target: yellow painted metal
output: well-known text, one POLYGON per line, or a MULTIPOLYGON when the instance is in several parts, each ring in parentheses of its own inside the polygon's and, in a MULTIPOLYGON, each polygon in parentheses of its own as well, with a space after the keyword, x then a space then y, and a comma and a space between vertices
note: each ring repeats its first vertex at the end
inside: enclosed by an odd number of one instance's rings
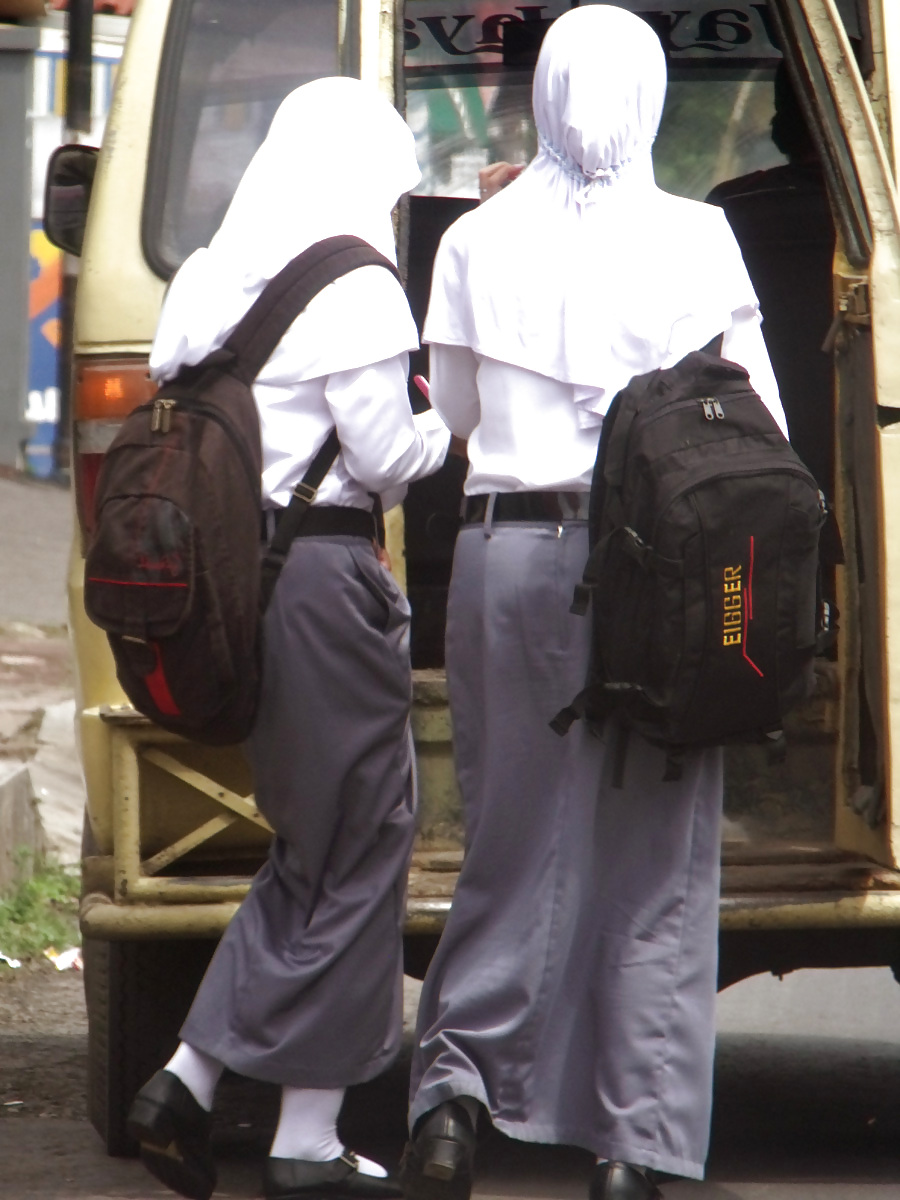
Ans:
POLYGON ((897 164, 900 160, 900 7, 895 0, 870 0, 874 48, 879 77, 883 77, 888 104, 889 142, 896 180, 897 164))
POLYGON ((133 897, 137 883, 141 879, 140 835, 140 782, 137 755, 127 732, 115 729, 110 736, 113 787, 115 800, 113 812, 114 850, 114 875, 116 896, 125 902, 133 897))
POLYGON ((895 156, 893 150, 891 110, 891 100, 889 92, 889 57, 886 52, 885 33, 881 0, 868 0, 868 10, 871 35, 871 68, 866 77, 865 82, 882 141, 887 151, 896 180, 895 156))
POLYGON ((432 670, 414 672, 414 701, 411 722, 416 749, 417 773, 419 796, 417 819, 420 848, 460 848, 463 839, 461 802, 452 759, 452 729, 444 671, 432 670))
POLYGON ((217 803, 271 833, 271 828, 259 811, 251 796, 244 797, 218 785, 200 772, 186 766, 171 755, 157 749, 148 748, 143 751, 143 759, 160 767, 171 775, 211 798, 217 803))
POLYGON ((394 0, 360 0, 360 77, 376 86, 393 102, 395 95, 395 74, 394 33, 396 13, 394 0))
MULTIPOLYGON (((856 846, 880 841, 874 852, 880 861, 897 864, 900 851, 893 823, 893 796, 900 796, 897 757, 893 751, 893 734, 900 716, 900 668, 893 661, 900 652, 900 559, 890 551, 897 523, 897 486, 893 477, 900 464, 882 430, 876 430, 878 408, 900 408, 900 355, 897 351, 896 331, 900 326, 900 204, 894 179, 891 147, 883 142, 884 120, 880 127, 834 0, 800 0, 805 19, 841 123, 854 170, 866 204, 872 236, 872 253, 866 278, 838 277, 840 308, 846 310, 845 322, 871 328, 872 396, 855 396, 853 437, 858 446, 869 443, 861 458, 859 449, 854 466, 857 476, 864 469, 870 487, 867 508, 854 514, 866 533, 875 528, 884 567, 874 580, 870 563, 867 587, 881 585, 880 603, 867 606, 869 618, 859 631, 867 661, 886 664, 879 687, 870 671, 867 686, 876 688, 883 717, 878 732, 885 768, 885 784, 891 845, 864 832, 851 813, 836 811, 837 836, 856 846), (866 312, 858 317, 853 310, 862 307, 866 312)), ((837 367, 839 378, 848 371, 851 360, 858 369, 863 343, 851 347, 838 345, 837 367)), ((851 623, 862 619, 861 597, 850 594, 847 612, 851 623)), ((900 43, 875 47, 888 53, 888 60, 900 52, 900 43)), ((883 31, 884 26, 876 20, 873 32, 883 31)), ((846 686, 847 706, 853 706, 846 686)), ((842 384, 846 393, 852 382, 842 384)))
POLYGON ((407 588, 406 555, 405 550, 405 529, 403 509, 398 505, 385 513, 385 543, 391 562, 391 571, 399 586, 405 593, 407 588))
POLYGON ((896 745, 900 732, 900 591, 900 472, 900 424, 878 428, 878 442, 880 450, 883 504, 883 530, 882 549, 884 556, 883 591, 886 620, 885 682, 887 691, 888 758, 889 798, 887 818, 893 865, 900 865, 900 748, 896 745))
MULTIPOLYGON (((395 60, 395 29, 396 13, 394 0, 360 0, 360 78, 376 86, 394 104, 396 95, 395 60)), ((385 514, 385 539, 392 566, 392 572, 402 590, 406 591, 407 583, 405 549, 405 527, 402 506, 396 506, 385 514)))
MULTIPOLYGON (((855 565, 859 560, 853 491, 847 485, 847 479, 855 467, 853 442, 836 438, 835 447, 836 513, 849 570, 837 569, 838 607, 842 616, 838 646, 840 689, 840 712, 834 793, 835 845, 881 862, 890 862, 890 852, 883 827, 874 828, 852 806, 853 797, 860 784, 859 759, 860 701, 862 651, 859 595, 854 590, 855 565)), ((842 360, 847 339, 856 335, 845 330, 841 334, 836 360, 838 383, 836 429, 852 427, 850 398, 845 398, 841 382, 842 360)), ((854 284, 866 282, 867 276, 857 274, 839 247, 834 258, 835 295, 839 298, 841 291, 854 284)))
POLYGON ((84 559, 81 553, 77 528, 74 532, 68 576, 68 619, 70 638, 75 655, 77 701, 82 710, 97 710, 101 705, 126 704, 127 700, 118 683, 114 663, 105 634, 87 618, 84 607, 84 559))
MULTIPOLYGON (((730 897, 723 900, 720 909, 720 929, 724 932, 751 930, 877 929, 900 926, 900 893, 874 893, 859 896, 816 899, 805 897, 730 897)), ((239 907, 233 900, 210 903, 170 905, 146 903, 125 906, 112 904, 104 896, 87 896, 82 904, 81 929, 85 936, 116 940, 204 937, 219 937, 239 907)), ((410 935, 440 935, 450 903, 445 899, 410 902, 405 931, 410 935)))
MULTIPOLYGON (((210 874, 197 875, 188 865, 183 875, 158 874, 241 819, 267 834, 272 832, 249 795, 238 793, 184 759, 192 749, 190 743, 158 729, 128 706, 93 713, 89 727, 106 749, 110 764, 110 793, 114 797, 112 847, 97 846, 100 854, 112 851, 115 900, 122 905, 152 901, 174 904, 192 904, 238 898, 246 892, 252 870, 233 878, 210 874), (147 821, 141 805, 152 801, 143 772, 148 765, 163 773, 166 780, 175 781, 210 803, 197 809, 196 825, 146 854, 143 843, 147 821), (208 817, 209 805, 226 811, 208 817)), ((452 769, 451 734, 444 676, 440 671, 415 672, 413 726, 419 759, 419 779, 422 796, 421 819, 431 835, 430 844, 459 844, 459 801, 452 769)), ((190 815, 182 811, 182 825, 190 815)))
POLYGON ((152 339, 165 285, 151 270, 143 255, 141 233, 141 209, 151 130, 150 104, 155 93, 160 56, 170 5, 166 0, 137 5, 117 77, 117 85, 107 124, 107 132, 97 166, 82 254, 75 322, 75 351, 97 353, 104 347, 119 352, 144 352, 152 339))
POLYGON ((720 903, 720 929, 724 931, 759 929, 809 929, 872 928, 900 926, 900 892, 871 892, 858 895, 811 899, 808 894, 748 897, 725 897, 720 903))
POLYGON ((177 906, 147 905, 120 906, 111 904, 104 897, 87 896, 82 903, 80 921, 83 936, 106 940, 218 938, 240 906, 237 902, 228 902, 177 906))
POLYGON ((221 816, 214 818, 143 862, 141 868, 144 875, 152 876, 235 823, 238 816, 221 816))
POLYGON ((84 776, 89 820, 99 850, 104 853, 111 852, 113 840, 113 816, 114 794, 112 783, 108 730, 100 719, 100 705, 123 704, 126 700, 116 678, 114 664, 105 634, 87 618, 83 601, 84 559, 81 553, 80 538, 73 512, 73 539, 70 554, 67 583, 69 636, 74 658, 78 742, 84 776))
POLYGON ((112 776, 109 729, 103 723, 97 708, 80 711, 76 724, 83 772, 84 776, 88 818, 98 852, 111 854, 114 840, 114 821, 115 791, 112 776))
POLYGON ((249 875, 231 879, 215 876, 207 878, 158 876, 158 872, 232 825, 241 818, 268 831, 269 827, 250 800, 231 791, 157 747, 160 741, 177 744, 180 740, 154 729, 148 722, 130 724, 125 720, 108 731, 114 796, 113 849, 115 898, 123 904, 155 899, 179 904, 241 899, 249 885, 249 875), (202 822, 189 832, 142 861, 141 804, 141 777, 140 762, 142 758, 208 798, 226 811, 202 822))
MULTIPOLYGON (((900 209, 891 162, 841 18, 834 0, 801 0, 811 36, 837 108, 857 177, 864 194, 874 241, 872 259, 869 270, 876 369, 876 403, 891 407, 900 407, 900 356, 895 352, 896 331, 900 326, 900 209)), ((900 44, 890 49, 900 55, 900 44)))
POLYGON ((149 877, 139 874, 130 882, 127 898, 130 903, 150 903, 155 902, 177 906, 193 906, 199 904, 225 901, 238 902, 247 894, 251 880, 250 875, 229 878, 219 877, 179 877, 161 876, 149 877))

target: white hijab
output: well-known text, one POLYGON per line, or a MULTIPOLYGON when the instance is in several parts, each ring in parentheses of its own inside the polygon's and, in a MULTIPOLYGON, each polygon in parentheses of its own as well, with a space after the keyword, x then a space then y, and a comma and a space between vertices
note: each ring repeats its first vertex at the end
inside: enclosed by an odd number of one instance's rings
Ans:
POLYGON ((659 40, 646 22, 617 6, 591 4, 565 12, 548 30, 538 61, 533 84, 533 107, 539 139, 539 152, 519 178, 495 197, 458 220, 446 233, 438 254, 424 341, 467 346, 481 354, 574 385, 581 425, 592 425, 633 375, 673 363, 731 326, 732 312, 758 304, 736 242, 720 209, 664 193, 654 182, 651 148, 661 119, 666 86, 666 64, 659 40))
MULTIPOLYGON (((174 277, 167 292, 150 358, 150 369, 155 378, 170 378, 182 364, 194 364, 218 347, 269 281, 294 257, 317 241, 335 235, 353 234, 363 238, 393 262, 397 262, 391 214, 399 197, 416 185, 420 177, 412 132, 388 100, 372 88, 355 79, 336 77, 316 80, 291 92, 277 109, 266 138, 247 167, 219 229, 207 248, 194 251, 174 277)), ((345 322, 316 318, 315 307, 303 316, 303 343, 308 349, 296 363, 295 382, 376 362, 417 346, 416 329, 403 293, 386 271, 376 268, 382 279, 360 291, 362 297, 378 296, 378 304, 361 303, 364 313, 347 311, 345 322)))

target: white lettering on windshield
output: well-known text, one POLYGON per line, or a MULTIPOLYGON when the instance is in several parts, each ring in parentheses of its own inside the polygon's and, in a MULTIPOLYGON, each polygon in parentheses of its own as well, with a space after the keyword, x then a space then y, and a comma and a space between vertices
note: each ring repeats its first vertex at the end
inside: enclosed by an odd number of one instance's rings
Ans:
MULTIPOLYGON (((504 25, 552 19, 571 7, 567 0, 556 0, 540 5, 509 5, 502 0, 409 0, 405 9, 405 66, 408 73, 453 65, 454 70, 482 69, 502 63, 504 25)), ((726 62, 730 64, 773 65, 780 57, 767 4, 762 0, 727 5, 718 0, 685 0, 682 8, 663 7, 661 0, 632 0, 626 6, 646 20, 658 34, 670 62, 726 62)))

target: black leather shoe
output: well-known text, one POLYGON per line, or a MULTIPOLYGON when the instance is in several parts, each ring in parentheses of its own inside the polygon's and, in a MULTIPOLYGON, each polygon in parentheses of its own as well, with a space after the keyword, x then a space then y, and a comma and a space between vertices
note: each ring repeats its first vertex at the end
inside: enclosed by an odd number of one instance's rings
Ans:
POLYGON ((472 1173, 477 1135, 465 1108, 451 1099, 428 1111, 416 1124, 412 1138, 405 1148, 400 1167, 400 1181, 406 1200, 469 1200, 472 1188, 472 1173))
POLYGON ((189 1090, 175 1074, 163 1069, 157 1072, 137 1094, 128 1117, 128 1131, 139 1141, 141 1160, 153 1176, 169 1188, 190 1200, 209 1200, 216 1186, 216 1171, 210 1148, 211 1115, 197 1101, 189 1090))
POLYGON ((662 1200, 662 1193, 642 1170, 624 1162, 604 1162, 596 1167, 591 1180, 589 1195, 590 1200, 662 1200))
POLYGON ((346 1150, 339 1158, 322 1162, 268 1157, 264 1171, 263 1192, 266 1200, 310 1200, 327 1197, 336 1200, 344 1198, 360 1198, 364 1200, 385 1200, 403 1195, 396 1180, 391 1177, 381 1178, 360 1173, 357 1155, 346 1150))

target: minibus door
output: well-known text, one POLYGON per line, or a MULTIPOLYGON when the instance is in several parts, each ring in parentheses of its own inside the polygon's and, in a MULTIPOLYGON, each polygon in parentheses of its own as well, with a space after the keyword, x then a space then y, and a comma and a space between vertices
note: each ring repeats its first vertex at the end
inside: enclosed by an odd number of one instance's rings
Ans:
POLYGON ((872 55, 872 31, 885 25, 870 21, 865 3, 851 0, 836 7, 823 0, 778 0, 771 15, 814 133, 827 176, 837 235, 834 265, 834 319, 825 345, 834 355, 836 386, 836 502, 846 561, 838 576, 838 601, 841 612, 838 643, 839 733, 835 781, 835 845, 895 868, 900 860, 900 826, 894 808, 900 765, 894 740, 900 737, 900 445, 900 362, 895 333, 900 315, 900 223, 897 193, 881 128, 888 127, 890 113, 874 110, 857 62, 866 68, 871 91, 887 106, 883 56, 872 55))

